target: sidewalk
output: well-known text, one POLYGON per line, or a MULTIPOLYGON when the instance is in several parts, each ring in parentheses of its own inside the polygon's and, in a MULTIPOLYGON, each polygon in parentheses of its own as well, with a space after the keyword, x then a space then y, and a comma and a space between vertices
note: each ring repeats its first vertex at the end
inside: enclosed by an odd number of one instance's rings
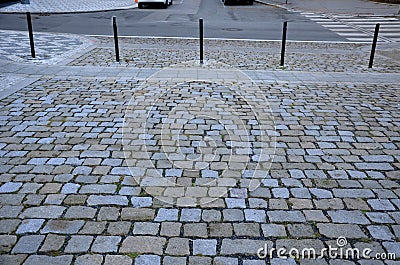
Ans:
POLYGON ((88 12, 104 11, 137 8, 137 4, 132 0, 70 0, 64 1, 42 0, 30 0, 30 4, 23 4, 19 3, 11 5, 6 7, 0 8, 0 13, 23 13, 27 12, 36 13, 65 13, 88 12))
POLYGON ((276 5, 280 7, 289 9, 294 11, 307 12, 323 13, 332 14, 345 14, 365 16, 365 15, 388 16, 399 15, 398 13, 400 5, 380 3, 367 0, 326 0, 322 1, 318 0, 287 0, 287 5, 285 0, 259 0, 262 2, 271 4, 276 5))
POLYGON ((399 261, 330 256, 327 251, 318 261, 310 257, 284 259, 274 256, 259 257, 260 249, 313 249, 318 253, 328 248, 371 250, 374 257, 376 253, 393 253, 400 258, 400 132, 399 67, 397 47, 389 43, 380 44, 374 68, 367 69, 369 46, 364 44, 288 42, 286 68, 279 67, 279 42, 205 40, 205 65, 198 64, 197 40, 160 38, 120 38, 121 63, 114 62, 112 38, 68 35, 35 34, 40 40, 52 40, 54 52, 45 57, 44 47, 39 47, 37 60, 27 59, 28 47, 15 45, 27 41, 26 33, 5 31, 0 33, 8 44, 0 59, 0 153, 0 264, 25 265, 49 264, 130 265, 230 264, 257 265, 358 264, 396 265, 399 261), (73 41, 73 55, 64 45, 73 41))

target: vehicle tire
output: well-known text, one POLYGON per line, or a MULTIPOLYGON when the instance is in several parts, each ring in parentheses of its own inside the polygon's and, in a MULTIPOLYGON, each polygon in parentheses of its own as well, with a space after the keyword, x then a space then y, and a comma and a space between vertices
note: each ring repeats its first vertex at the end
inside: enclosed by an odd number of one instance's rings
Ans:
POLYGON ((169 6, 168 1, 169 0, 165 0, 167 1, 163 4, 163 8, 165 9, 168 8, 168 4, 169 6))
POLYGON ((171 0, 169 4, 170 5, 174 4, 173 3, 173 0, 171 0))
POLYGON ((224 5, 229 5, 229 1, 228 0, 224 0, 224 5))

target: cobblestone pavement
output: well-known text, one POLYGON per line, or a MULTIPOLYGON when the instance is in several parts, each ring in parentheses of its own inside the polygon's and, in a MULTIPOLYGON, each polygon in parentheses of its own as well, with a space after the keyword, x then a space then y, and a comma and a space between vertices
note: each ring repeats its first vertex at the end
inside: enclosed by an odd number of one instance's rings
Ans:
POLYGON ((70 58, 89 47, 95 40, 88 38, 75 35, 63 34, 34 33, 34 41, 36 58, 31 58, 29 37, 27 32, 0 30, 0 59, 21 62, 25 62, 28 60, 37 64, 57 64, 65 60, 70 58))
MULTIPOLYGON (((370 44, 322 43, 308 43, 288 42, 284 70, 301 71, 356 72, 370 72, 368 65, 370 49, 370 44)), ((208 40, 205 45, 205 58, 211 60, 217 60, 242 70, 280 70, 280 42, 253 42, 247 43, 243 41, 230 41, 208 40), (220 50, 222 45, 224 49, 220 50)), ((168 41, 158 40, 158 43, 164 43, 161 47, 156 42, 152 47, 148 43, 144 49, 141 39, 125 39, 121 45, 121 66, 156 68, 166 67, 179 62, 194 60, 198 58, 198 45, 196 40, 181 46, 169 45, 168 41)), ((100 46, 81 56, 69 65, 78 65, 109 66, 114 64, 114 48, 100 46)), ((378 54, 374 63, 374 72, 400 72, 400 61, 396 58, 382 56, 386 50, 393 50, 392 45, 382 43, 378 49, 378 54)))
MULTIPOLYGON (((176 66, 159 71, 163 65, 151 65, 157 60, 151 47, 157 40, 141 39, 131 47, 140 47, 140 42, 149 46, 149 60, 140 68, 133 68, 131 64, 105 66, 100 59, 91 67, 79 59, 67 66, 24 63, 0 60, 2 75, 36 79, 0 100, 0 264, 246 264, 383 264, 394 265, 400 261, 329 258, 326 251, 321 259, 294 258, 256 257, 259 248, 314 249, 319 252, 329 246, 364 250, 370 248, 373 253, 394 253, 400 258, 400 127, 399 74, 390 68, 355 72, 349 70, 336 72, 300 71, 272 71, 264 69, 240 71, 216 61, 206 61, 204 67, 193 61, 180 64, 174 62, 164 64, 176 66)), ((256 42, 236 42, 223 48, 240 51, 263 44, 256 42)), ((184 40, 163 40, 165 49, 181 45, 184 40)), ((300 49, 301 45, 311 50, 315 44, 292 44, 300 49)), ((105 40, 96 49, 112 45, 105 40)), ((17 82, 9 78, 6 85, 11 86, 17 82)), ((122 40, 120 45, 128 45, 130 41, 122 40)), ((324 44, 340 48, 342 44, 324 44)), ((186 41, 188 48, 196 42, 186 41)), ((210 48, 218 43, 208 42, 210 48)), ((361 54, 362 46, 355 46, 361 54)))
POLYGON ((67 13, 84 12, 103 11, 136 8, 137 4, 132 0, 73 0, 63 1, 41 0, 30 0, 30 4, 24 4, 18 3, 8 6, 0 8, 0 13, 23 13, 27 12, 36 13, 67 13))

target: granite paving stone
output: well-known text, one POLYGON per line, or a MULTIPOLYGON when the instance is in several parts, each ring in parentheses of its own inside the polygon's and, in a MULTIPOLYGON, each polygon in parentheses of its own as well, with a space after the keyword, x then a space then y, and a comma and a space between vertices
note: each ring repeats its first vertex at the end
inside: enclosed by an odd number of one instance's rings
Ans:
POLYGON ((28 265, 45 264, 51 264, 58 265, 67 264, 71 264, 73 257, 72 255, 65 255, 53 257, 52 256, 40 255, 32 255, 28 257, 24 263, 24 264, 28 265))
POLYGON ((217 240, 206 240, 200 239, 198 240, 194 240, 193 243, 193 255, 205 255, 207 256, 212 255, 216 255, 216 252, 217 240))
POLYGON ((163 260, 163 265, 185 265, 186 263, 186 257, 177 257, 169 256, 165 256, 163 260))
MULTIPOLYGON (((195 39, 120 37, 122 60, 116 64, 113 41, 110 37, 35 32, 38 55, 36 59, 27 58, 28 40, 24 32, 0 31, 0 66, 0 164, 0 264, 122 264, 305 264, 396 264, 397 261, 337 260, 326 257, 320 260, 257 258, 257 251, 264 247, 313 247, 336 246, 338 237, 345 237, 350 247, 371 248, 374 252, 399 252, 400 221, 399 146, 399 108, 398 89, 400 65, 391 57, 381 55, 388 49, 398 50, 393 43, 380 42, 373 70, 364 64, 370 50, 369 43, 288 42, 286 67, 279 67, 280 42, 206 39, 206 62, 201 65, 196 61, 198 44, 195 39), (11 93, 2 95, 9 88, 11 93)), ((227 8, 236 12, 240 5, 227 8)), ((253 8, 264 8, 257 2, 253 8)))
POLYGON ((160 255, 163 253, 163 249, 166 242, 166 239, 162 237, 148 236, 128 236, 122 243, 119 251, 122 253, 150 253, 160 255))
POLYGON ((209 233, 211 237, 231 237, 233 233, 233 231, 232 224, 228 223, 210 223, 209 226, 209 233))
POLYGON ((117 252, 118 248, 118 246, 121 240, 121 236, 98 236, 94 241, 92 246, 91 248, 92 252, 97 253, 110 253, 117 252))
POLYGON ((190 254, 189 245, 189 239, 185 238, 170 238, 167 244, 167 246, 165 252, 165 253, 169 255, 180 256, 186 256, 190 254))
POLYGON ((12 251, 12 253, 34 253, 38 251, 39 247, 44 239, 46 237, 43 235, 27 235, 20 237, 18 241, 14 247, 12 251))
POLYGON ((370 223, 368 219, 363 215, 361 211, 353 211, 340 210, 336 211, 328 211, 328 213, 331 218, 332 222, 337 223, 344 223, 363 224, 368 224, 370 223))
POLYGON ((103 256, 102 256, 98 254, 86 254, 84 255, 76 257, 75 264, 80 265, 98 265, 102 264, 103 260, 103 256))
POLYGON ((303 223, 301 222, 306 222, 305 218, 301 211, 268 211, 267 215, 268 215, 269 220, 272 222, 298 222, 303 223))
POLYGON ((263 233, 265 237, 286 237, 287 235, 284 225, 270 224, 262 224, 261 226, 263 233))
POLYGON ((48 234, 42 246, 41 245, 40 251, 46 252, 55 251, 59 250, 64 244, 65 238, 65 236, 53 234, 48 234))
POLYGON ((26 219, 22 221, 16 232, 17 234, 34 233, 38 232, 38 231, 42 226, 45 220, 43 219, 26 219))
POLYGON ((82 228, 84 224, 84 220, 74 220, 70 221, 62 220, 49 220, 42 230, 40 231, 44 234, 50 233, 63 234, 75 234, 82 228))
POLYGON ((78 235, 76 236, 71 236, 70 240, 68 242, 67 246, 66 246, 64 251, 67 253, 87 253, 93 240, 93 237, 91 236, 78 235))
MULTIPOLYGON (((0 235, 0 238, 2 243, 0 246, 0 253, 4 253, 8 252, 12 249, 15 244, 17 240, 17 237, 14 235, 0 235)), ((21 251, 23 251, 24 246, 22 246, 22 249, 20 246, 21 251)))
POLYGON ((160 235, 164 236, 168 236, 170 237, 175 236, 179 236, 181 230, 182 224, 177 222, 163 222, 161 225, 160 235))
POLYGON ((131 258, 127 256, 121 255, 106 255, 104 261, 104 265, 112 265, 116 264, 125 265, 132 265, 132 258, 131 258))
POLYGON ((57 218, 61 216, 65 209, 65 207, 59 206, 41 206, 37 207, 34 207, 26 208, 20 215, 21 218, 57 218))
POLYGON ((156 217, 155 220, 156 221, 160 222, 165 221, 177 221, 178 219, 178 210, 176 209, 170 209, 163 208, 159 209, 156 217))
POLYGON ((338 238, 342 236, 346 237, 347 238, 367 238, 367 237, 358 225, 352 224, 329 224, 321 223, 316 225, 319 231, 319 233, 329 238, 338 238))
POLYGON ((97 211, 97 209, 89 207, 81 206, 73 206, 69 207, 64 216, 64 218, 69 219, 93 219, 97 211))
POLYGON ((157 234, 159 230, 160 224, 156 223, 138 222, 134 223, 133 234, 144 235, 155 235, 157 234))
POLYGON ((391 211, 396 210, 396 209, 392 203, 388 200, 382 199, 371 199, 366 202, 371 206, 373 210, 378 211, 391 211))

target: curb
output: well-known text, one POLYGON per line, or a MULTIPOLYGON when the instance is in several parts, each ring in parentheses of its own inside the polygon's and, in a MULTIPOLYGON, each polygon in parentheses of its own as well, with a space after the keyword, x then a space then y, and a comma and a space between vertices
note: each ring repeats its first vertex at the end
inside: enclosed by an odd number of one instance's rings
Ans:
MULTIPOLYGON (((197 40, 200 38, 196 37, 177 37, 165 36, 167 37, 161 36, 142 36, 124 35, 120 35, 117 37, 121 38, 132 39, 130 38, 137 39, 166 39, 189 40, 197 40)), ((287 40, 287 43, 310 43, 333 44, 368 44, 371 42, 343 41, 311 41, 291 40, 287 40)), ((245 39, 223 38, 209 38, 205 37, 204 40, 217 41, 236 41, 259 42, 277 42, 281 43, 281 40, 275 39, 245 39)), ((94 35, 88 34, 90 35, 82 35, 84 36, 97 38, 95 37, 104 38, 113 38, 113 35, 94 35)))
MULTIPOLYGON (((126 10, 133 9, 137 8, 137 4, 134 5, 123 7, 112 9, 93 10, 81 11, 65 11, 45 12, 35 12, 29 11, 32 14, 38 14, 38 15, 42 14, 46 15, 55 14, 72 14, 91 13, 106 12, 111 11, 126 10)), ((28 11, 1 11, 0 9, 0 14, 24 14, 28 11)))

